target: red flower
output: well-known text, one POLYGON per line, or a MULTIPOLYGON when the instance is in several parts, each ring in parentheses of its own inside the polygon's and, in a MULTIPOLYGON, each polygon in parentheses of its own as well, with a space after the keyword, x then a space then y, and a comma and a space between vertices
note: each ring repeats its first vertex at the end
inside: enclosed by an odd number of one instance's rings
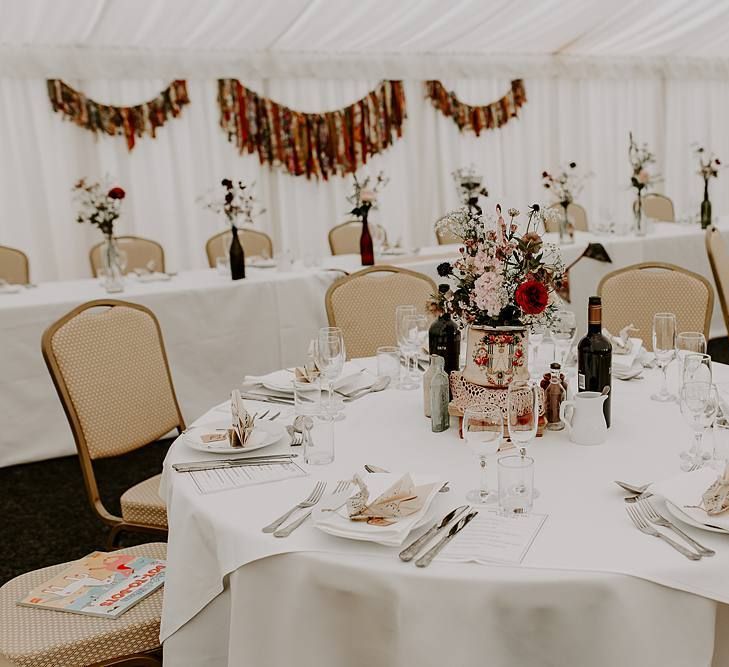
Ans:
POLYGON ((532 278, 527 280, 516 289, 515 298, 517 304, 525 314, 534 315, 542 313, 545 309, 548 303, 548 291, 544 284, 532 278))
POLYGON ((110 189, 108 193, 108 197, 112 199, 119 200, 123 199, 125 196, 125 192, 122 188, 117 186, 110 189))

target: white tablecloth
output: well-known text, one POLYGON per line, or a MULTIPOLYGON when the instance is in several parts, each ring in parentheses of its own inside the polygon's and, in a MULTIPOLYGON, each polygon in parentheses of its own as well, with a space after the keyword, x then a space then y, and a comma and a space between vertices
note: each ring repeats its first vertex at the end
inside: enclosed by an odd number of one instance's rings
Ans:
MULTIPOLYGON (((507 567, 437 561, 423 571, 397 560, 398 549, 348 541, 324 535, 307 523, 285 540, 262 534, 260 528, 308 493, 314 478, 344 479, 371 463, 391 470, 437 472, 450 481, 451 492, 437 496, 436 515, 464 502, 465 492, 478 483, 477 460, 458 438, 455 424, 448 433, 433 434, 422 415, 420 392, 386 391, 347 405, 347 419, 337 425, 336 461, 330 466, 309 468, 312 477, 200 496, 188 476, 170 471, 171 463, 202 458, 178 440, 167 456, 163 481, 170 525, 169 564, 162 623, 166 665, 300 666, 489 664, 497 667, 532 664, 591 667, 637 664, 683 667, 711 665, 715 650, 714 666, 729 664, 727 636, 729 629, 729 536, 688 529, 695 537, 717 551, 716 557, 693 562, 635 529, 623 509, 623 494, 613 479, 642 482, 678 473, 678 453, 691 439, 676 404, 656 404, 647 398, 659 381, 655 371, 642 380, 613 383, 613 424, 606 445, 585 448, 570 443, 566 433, 549 433, 532 447, 540 495, 534 510, 550 515, 521 566, 507 567)), ((714 366, 717 381, 729 379, 729 367, 714 366)))
MULTIPOLYGON (((339 273, 308 268, 284 273, 274 269, 248 269, 248 279, 234 283, 210 270, 183 272, 168 282, 141 284, 130 281, 123 293, 114 296, 144 304, 154 310, 160 321, 171 364, 172 373, 184 415, 189 420, 202 413, 212 403, 223 398, 244 374, 256 374, 301 362, 309 341, 326 321, 324 298, 326 290, 339 273)), ((0 467, 69 454, 75 451, 70 432, 40 353, 40 337, 47 326, 70 309, 85 301, 108 296, 94 279, 41 284, 16 294, 0 294, 0 467)), ((574 260, 592 240, 603 244, 614 262, 609 264, 583 258, 571 273, 571 308, 576 312, 578 337, 586 326, 586 304, 602 276, 619 267, 638 262, 653 260, 674 263, 700 273, 713 282, 704 247, 704 234, 699 228, 668 223, 656 224, 649 237, 603 237, 578 232, 575 245, 562 247, 565 265, 574 260)), ((458 246, 421 247, 418 256, 385 257, 381 260, 425 273, 438 282, 436 267, 445 257, 453 257, 458 246)), ((355 271, 361 268, 358 256, 347 255, 327 258, 323 267, 355 271)), ((726 335, 717 298, 711 330, 714 336, 726 335)))

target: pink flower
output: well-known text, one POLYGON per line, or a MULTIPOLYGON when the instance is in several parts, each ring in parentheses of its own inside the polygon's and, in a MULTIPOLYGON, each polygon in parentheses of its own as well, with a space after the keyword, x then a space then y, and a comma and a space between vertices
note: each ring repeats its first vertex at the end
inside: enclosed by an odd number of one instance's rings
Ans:
POLYGON ((360 192, 360 198, 361 202, 366 203, 366 202, 373 203, 376 199, 376 194, 373 190, 365 189, 360 192))
POLYGON ((472 296, 472 300, 478 308, 485 311, 489 317, 498 317, 505 304, 503 289, 503 278, 500 273, 488 272, 480 276, 474 283, 474 290, 472 296))
POLYGON ((641 170, 637 175, 637 179, 640 184, 647 185, 650 181, 650 176, 649 172, 645 169, 641 169, 641 170))

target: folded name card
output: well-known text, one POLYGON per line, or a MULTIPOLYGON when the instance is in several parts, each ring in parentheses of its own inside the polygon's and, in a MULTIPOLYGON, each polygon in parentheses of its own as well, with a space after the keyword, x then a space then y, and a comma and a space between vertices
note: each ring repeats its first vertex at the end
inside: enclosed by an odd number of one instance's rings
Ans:
POLYGON ((239 391, 237 389, 232 391, 231 396, 232 429, 231 440, 231 447, 244 447, 253 430, 254 420, 245 407, 239 391))
POLYGON ((366 484, 360 476, 356 474, 353 480, 360 490, 347 501, 347 507, 349 518, 355 521, 367 521, 368 524, 386 526, 393 524, 398 518, 410 515, 421 509, 434 485, 430 484, 416 487, 410 474, 405 474, 370 503, 370 494, 366 484))

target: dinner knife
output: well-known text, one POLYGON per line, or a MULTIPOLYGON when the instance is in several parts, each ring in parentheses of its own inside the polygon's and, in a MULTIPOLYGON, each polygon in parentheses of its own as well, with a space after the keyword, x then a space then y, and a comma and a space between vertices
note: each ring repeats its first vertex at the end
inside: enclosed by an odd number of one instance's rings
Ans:
POLYGON ((245 400, 257 401, 267 403, 272 403, 294 406, 294 399, 287 399, 283 397, 273 396, 265 394, 260 394, 244 392, 241 392, 241 398, 245 400))
POLYGON ((263 465, 273 463, 283 463, 290 462, 292 458, 296 457, 296 454, 282 454, 280 455, 275 455, 234 459, 223 459, 185 463, 176 463, 171 466, 178 472, 188 472, 220 468, 234 467, 248 465, 263 465))
POLYGON ((441 521, 434 524, 420 537, 413 542, 399 554, 400 559, 405 562, 411 561, 428 541, 455 519, 468 509, 468 505, 463 505, 454 509, 445 516, 441 521))
POLYGON ((425 567, 429 565, 435 557, 455 535, 463 529, 478 514, 478 510, 468 514, 453 525, 446 535, 433 547, 415 562, 416 567, 425 567))

